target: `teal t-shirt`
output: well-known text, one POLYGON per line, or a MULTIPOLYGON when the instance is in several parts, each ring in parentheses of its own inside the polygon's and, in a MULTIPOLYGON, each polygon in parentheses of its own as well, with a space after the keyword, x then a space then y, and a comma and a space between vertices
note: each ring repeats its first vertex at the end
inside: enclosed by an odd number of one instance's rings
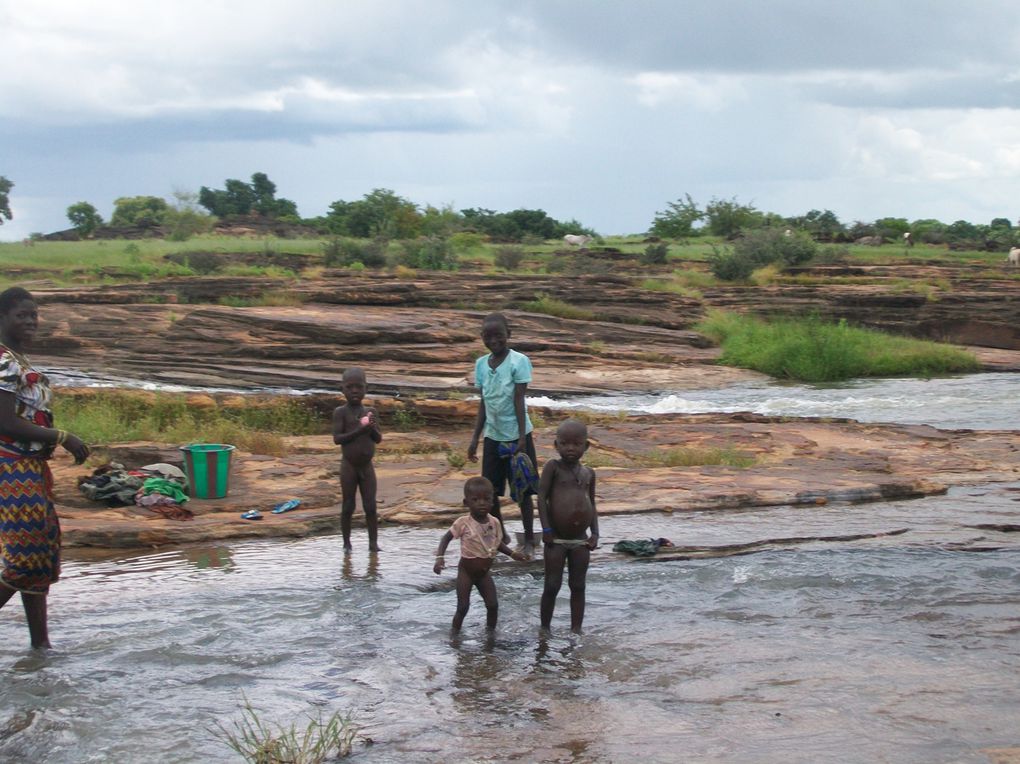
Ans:
MULTIPOLYGON (((500 365, 494 369, 490 368, 489 363, 490 354, 478 358, 475 367, 475 380, 485 406, 486 422, 483 437, 502 442, 517 441, 519 437, 514 401, 515 386, 519 383, 530 383, 532 378, 532 366, 527 356, 511 349, 500 365)), ((525 434, 530 433, 534 428, 525 410, 525 434)))

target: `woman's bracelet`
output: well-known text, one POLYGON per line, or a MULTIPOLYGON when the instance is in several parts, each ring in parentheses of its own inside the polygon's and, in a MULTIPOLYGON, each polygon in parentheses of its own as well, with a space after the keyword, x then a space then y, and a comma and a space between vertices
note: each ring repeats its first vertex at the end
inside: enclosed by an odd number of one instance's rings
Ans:
POLYGON ((552 533, 553 531, 553 529, 551 528, 547 528, 543 527, 542 529, 543 533, 552 533))
POLYGON ((63 445, 67 437, 68 433, 63 430, 57 429, 57 438, 55 442, 56 445, 63 445))

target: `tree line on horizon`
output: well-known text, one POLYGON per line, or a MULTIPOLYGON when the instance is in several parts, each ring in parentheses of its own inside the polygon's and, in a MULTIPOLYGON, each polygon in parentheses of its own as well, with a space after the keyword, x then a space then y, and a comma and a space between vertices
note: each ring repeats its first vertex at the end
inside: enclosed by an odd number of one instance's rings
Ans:
MULTIPOLYGON (((183 240, 211 230, 217 221, 253 216, 302 228, 321 235, 405 240, 421 237, 447 236, 469 230, 501 244, 557 239, 567 234, 598 234, 575 219, 560 222, 541 209, 517 209, 505 213, 479 207, 455 210, 450 206, 419 205, 385 188, 374 189, 355 201, 332 201, 325 215, 302 219, 294 201, 276 196, 276 186, 265 173, 256 172, 249 182, 228 178, 221 190, 202 186, 198 193, 175 191, 172 200, 148 195, 117 198, 108 224, 93 204, 82 200, 69 206, 66 213, 74 231, 84 238, 92 237, 105 226, 116 228, 131 226, 155 229, 172 240, 183 240)), ((988 225, 959 220, 947 224, 935 219, 880 218, 874 221, 843 223, 833 211, 813 209, 801 216, 786 216, 759 210, 752 204, 730 199, 713 198, 702 207, 687 193, 655 214, 646 234, 663 239, 682 240, 708 235, 734 240, 756 229, 780 228, 803 232, 819 243, 851 243, 868 237, 900 242, 908 232, 914 242, 985 251, 1005 251, 1020 243, 1020 230, 1008 218, 994 218, 988 225)), ((8 197, 15 183, 0 175, 0 225, 12 218, 8 197)))

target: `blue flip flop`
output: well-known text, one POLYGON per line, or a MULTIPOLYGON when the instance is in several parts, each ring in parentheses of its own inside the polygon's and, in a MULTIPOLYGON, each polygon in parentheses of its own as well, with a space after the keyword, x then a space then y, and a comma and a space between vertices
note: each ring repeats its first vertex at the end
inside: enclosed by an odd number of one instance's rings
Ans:
POLYGON ((245 520, 261 520, 263 517, 261 512, 256 509, 252 509, 241 514, 241 518, 245 520))
POLYGON ((301 502, 299 499, 291 499, 275 506, 272 510, 272 514, 279 514, 287 512, 300 506, 301 502))

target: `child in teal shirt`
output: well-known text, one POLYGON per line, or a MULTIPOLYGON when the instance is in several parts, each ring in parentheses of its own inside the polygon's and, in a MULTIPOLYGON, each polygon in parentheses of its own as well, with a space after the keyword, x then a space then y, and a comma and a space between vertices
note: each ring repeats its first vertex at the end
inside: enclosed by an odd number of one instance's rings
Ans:
MULTIPOLYGON (((483 320, 481 338, 490 354, 478 358, 475 365, 475 383, 481 392, 475 429, 467 451, 468 460, 476 463, 479 439, 484 435, 482 466, 482 475, 490 481, 494 488, 491 514, 502 523, 499 498, 504 494, 510 474, 510 461, 505 452, 525 453, 537 469, 537 461, 532 435, 533 426, 526 412, 525 394, 532 377, 532 366, 527 356, 511 349, 508 344, 511 332, 507 320, 502 314, 492 313, 483 320), (504 453, 500 454, 500 444, 504 444, 504 453)), ((534 546, 532 489, 526 489, 520 499, 520 508, 525 537, 524 554, 531 558, 534 546)), ((504 538, 509 541, 504 524, 504 538)))

